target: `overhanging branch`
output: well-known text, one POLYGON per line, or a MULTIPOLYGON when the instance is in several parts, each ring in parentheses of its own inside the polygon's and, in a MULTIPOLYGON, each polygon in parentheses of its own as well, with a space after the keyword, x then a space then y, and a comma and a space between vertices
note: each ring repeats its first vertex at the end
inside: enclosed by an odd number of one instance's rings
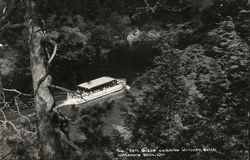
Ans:
POLYGON ((11 89, 3 88, 2 87, 3 91, 12 92, 14 92, 20 95, 27 96, 31 97, 32 95, 31 94, 23 93, 15 89, 11 89))
POLYGON ((53 60, 56 54, 57 48, 57 43, 56 42, 51 40, 50 43, 52 43, 54 46, 53 52, 51 56, 50 57, 49 62, 48 60, 48 64, 52 64, 51 63, 53 60))
POLYGON ((54 85, 49 85, 49 87, 50 87, 61 90, 67 92, 74 92, 70 90, 60 86, 54 85))
POLYGON ((23 23, 13 24, 9 22, 6 24, 2 27, 1 26, 0 32, 3 32, 7 30, 8 29, 13 29, 22 27, 26 27, 26 23, 23 23))

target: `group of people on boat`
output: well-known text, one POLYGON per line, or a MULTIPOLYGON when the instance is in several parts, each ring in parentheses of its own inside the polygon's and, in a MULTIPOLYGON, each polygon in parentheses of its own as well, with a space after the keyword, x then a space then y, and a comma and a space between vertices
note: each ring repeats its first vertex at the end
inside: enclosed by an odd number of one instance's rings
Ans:
POLYGON ((88 96, 95 93, 100 92, 104 90, 112 87, 119 84, 120 83, 116 80, 114 81, 113 81, 104 85, 99 86, 90 90, 86 90, 80 89, 78 88, 76 91, 76 93, 68 93, 68 98, 85 98, 83 97, 88 96))

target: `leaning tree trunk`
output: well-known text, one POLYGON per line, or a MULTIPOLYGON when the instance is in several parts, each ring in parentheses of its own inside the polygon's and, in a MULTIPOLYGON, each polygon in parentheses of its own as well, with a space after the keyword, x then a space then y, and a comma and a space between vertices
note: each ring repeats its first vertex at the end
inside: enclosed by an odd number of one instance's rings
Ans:
POLYGON ((2 80, 1 67, 0 70, 0 100, 2 97, 2 89, 3 87, 2 80))
POLYGON ((42 34, 38 27, 31 27, 30 25, 29 31, 30 63, 33 82, 33 88, 36 93, 34 98, 36 111, 38 120, 37 129, 38 127, 38 137, 40 141, 41 145, 41 155, 42 159, 51 160, 63 160, 63 154, 61 146, 59 137, 56 131, 58 125, 57 124, 56 119, 53 119, 54 116, 50 110, 54 103, 54 99, 48 87, 52 83, 52 79, 50 75, 47 76, 43 82, 39 86, 39 80, 46 75, 46 69, 45 58, 42 53, 41 42, 42 38, 42 34))

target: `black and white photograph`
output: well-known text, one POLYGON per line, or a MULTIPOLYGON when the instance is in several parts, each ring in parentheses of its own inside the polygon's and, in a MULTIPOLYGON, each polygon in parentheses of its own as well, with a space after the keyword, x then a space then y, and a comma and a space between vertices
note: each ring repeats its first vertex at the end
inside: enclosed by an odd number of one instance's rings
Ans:
POLYGON ((249 160, 249 118, 250 96, 250 0, 0 0, 0 160, 249 160))

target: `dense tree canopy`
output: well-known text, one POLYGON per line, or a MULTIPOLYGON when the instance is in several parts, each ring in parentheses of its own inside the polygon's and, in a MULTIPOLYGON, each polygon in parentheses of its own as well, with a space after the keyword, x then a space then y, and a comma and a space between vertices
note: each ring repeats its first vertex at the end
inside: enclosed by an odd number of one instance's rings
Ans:
POLYGON ((247 156, 248 141, 247 143, 249 92, 249 47, 242 37, 239 36, 235 30, 235 25, 231 17, 226 17, 216 28, 210 30, 202 37, 201 42, 189 45, 183 49, 177 49, 178 44, 183 37, 176 36, 176 31, 182 34, 186 32, 193 34, 192 29, 188 29, 190 24, 185 26, 185 28, 177 27, 174 33, 167 33, 157 47, 160 48, 162 55, 155 58, 155 67, 146 73, 136 81, 135 85, 138 89, 137 93, 131 95, 129 104, 127 125, 132 132, 133 137, 130 143, 126 144, 130 147, 146 147, 153 148, 157 147, 174 148, 179 148, 183 147, 190 148, 216 148, 218 152, 212 153, 177 154, 173 153, 168 156, 171 159, 240 159, 247 156))

